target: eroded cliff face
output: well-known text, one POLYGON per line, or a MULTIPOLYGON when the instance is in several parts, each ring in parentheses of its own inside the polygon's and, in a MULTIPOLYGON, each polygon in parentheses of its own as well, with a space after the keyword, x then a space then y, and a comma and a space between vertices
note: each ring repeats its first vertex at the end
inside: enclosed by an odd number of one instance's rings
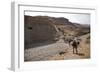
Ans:
POLYGON ((54 26, 54 25, 51 20, 50 20, 46 17, 38 17, 40 16, 37 17, 25 16, 25 28, 24 26, 25 30, 24 28, 25 32, 25 45, 27 45, 37 43, 41 43, 49 41, 47 42, 49 42, 54 40, 56 36, 57 32, 57 31, 54 26))
POLYGON ((91 32, 90 31, 90 29, 86 27, 86 28, 78 24, 73 23, 71 22, 67 19, 62 17, 58 18, 46 16, 26 16, 25 14, 24 19, 24 35, 25 47, 26 49, 27 45, 42 43, 48 42, 51 43, 49 42, 53 43, 57 41, 57 37, 58 38, 62 35, 68 36, 70 35, 74 37, 75 36, 81 35, 87 33, 91 32))

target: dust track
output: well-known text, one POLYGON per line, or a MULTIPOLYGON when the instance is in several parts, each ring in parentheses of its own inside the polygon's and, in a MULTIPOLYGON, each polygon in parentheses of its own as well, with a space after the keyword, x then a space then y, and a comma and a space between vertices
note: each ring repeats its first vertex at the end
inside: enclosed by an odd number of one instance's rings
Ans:
POLYGON ((87 44, 86 42, 86 38, 90 35, 88 34, 80 37, 82 40, 78 48, 78 52, 80 53, 76 54, 73 54, 72 46, 69 45, 65 43, 61 40, 59 42, 52 44, 41 46, 36 47, 32 48, 25 49, 24 54, 24 60, 27 61, 37 61, 52 60, 61 60, 76 59, 85 59, 90 58, 90 44, 87 44), (65 52, 65 53, 61 55, 59 53, 61 52, 65 52))

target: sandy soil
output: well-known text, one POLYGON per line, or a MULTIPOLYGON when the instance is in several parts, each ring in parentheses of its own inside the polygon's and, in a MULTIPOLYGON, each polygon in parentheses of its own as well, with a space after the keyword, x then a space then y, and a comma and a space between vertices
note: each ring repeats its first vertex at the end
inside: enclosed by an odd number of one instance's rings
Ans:
POLYGON ((72 46, 70 46, 67 44, 62 41, 64 40, 60 40, 60 41, 56 43, 43 46, 40 46, 38 47, 25 49, 24 54, 24 60, 27 61, 37 61, 52 60, 60 60, 75 59, 85 59, 90 58, 90 43, 86 43, 87 39, 87 37, 90 35, 88 34, 80 37, 82 39, 80 44, 78 48, 78 52, 80 53, 76 54, 73 54, 72 46), (63 54, 59 54, 62 52, 63 52, 63 54))

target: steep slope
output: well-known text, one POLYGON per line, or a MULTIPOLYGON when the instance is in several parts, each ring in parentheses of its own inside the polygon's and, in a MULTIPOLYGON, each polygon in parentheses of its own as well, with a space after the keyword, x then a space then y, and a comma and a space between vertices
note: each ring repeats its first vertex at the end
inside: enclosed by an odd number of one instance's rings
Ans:
POLYGON ((59 41, 59 37, 62 35, 69 36, 74 36, 72 37, 84 35, 85 34, 90 33, 90 26, 88 25, 82 25, 77 23, 73 23, 69 21, 69 19, 63 17, 55 18, 57 17, 43 16, 26 16, 25 14, 24 18, 26 19, 24 19, 25 27, 24 25, 25 30, 24 28, 25 34, 24 32, 25 36, 24 34, 25 40, 25 46, 26 48, 28 44, 29 45, 37 43, 43 43, 47 42, 45 43, 49 42, 49 43, 51 42, 52 43, 57 41, 57 38, 59 41))

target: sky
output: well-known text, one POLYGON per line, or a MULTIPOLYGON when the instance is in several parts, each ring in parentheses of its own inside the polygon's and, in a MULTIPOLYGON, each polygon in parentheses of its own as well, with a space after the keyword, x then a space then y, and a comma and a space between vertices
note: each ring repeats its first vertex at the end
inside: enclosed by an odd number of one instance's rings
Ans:
POLYGON ((39 12, 29 11, 25 11, 24 15, 25 13, 25 15, 34 16, 45 16, 58 17, 63 17, 69 19, 69 21, 76 23, 85 24, 90 24, 90 14, 87 14, 83 13, 85 14, 75 13, 60 13, 46 12, 39 12))

